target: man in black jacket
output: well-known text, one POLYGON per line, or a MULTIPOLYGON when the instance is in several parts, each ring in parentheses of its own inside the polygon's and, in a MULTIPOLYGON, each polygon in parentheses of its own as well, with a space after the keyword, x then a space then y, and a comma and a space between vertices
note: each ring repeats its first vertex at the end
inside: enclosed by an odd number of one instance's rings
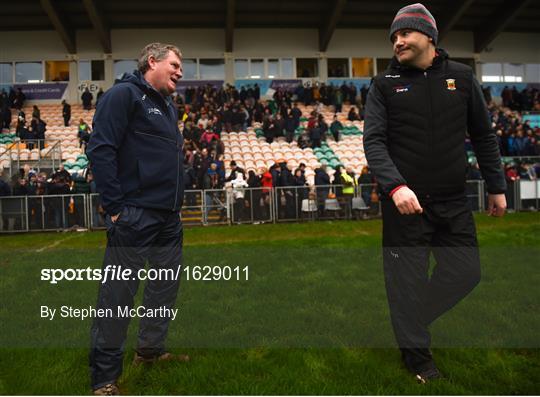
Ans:
MULTIPOLYGON (((11 195, 11 188, 7 182, 5 182, 3 178, 2 179, 3 173, 2 169, 1 171, 0 169, 0 197, 9 196, 11 195)), ((0 230, 2 230, 1 227, 0 230)))
POLYGON ((315 169, 315 173, 314 182, 317 196, 318 206, 319 215, 322 215, 324 211, 325 200, 327 200, 330 189, 331 182, 330 181, 330 177, 327 172, 327 167, 325 163, 322 163, 320 168, 315 169))
POLYGON ((506 188, 497 144, 480 87, 469 67, 449 60, 445 51, 435 47, 438 33, 434 18, 422 4, 413 4, 399 10, 391 26, 390 35, 395 55, 386 71, 374 78, 367 98, 364 143, 367 160, 383 193, 383 256, 387 295, 394 332, 406 366, 421 383, 440 376, 430 351, 429 325, 456 304, 474 288, 480 279, 480 266, 474 221, 465 194, 465 176, 467 161, 464 145, 465 135, 469 133, 488 191, 488 211, 490 215, 503 216, 506 206, 504 193, 506 188), (430 279, 428 273, 430 251, 434 254, 437 264, 430 279))
POLYGON ((4 231, 4 227, 6 227, 6 230, 10 230, 8 226, 10 221, 9 220, 10 216, 7 215, 8 210, 9 206, 11 200, 2 200, 1 197, 12 196, 12 191, 10 186, 3 178, 3 172, 1 168, 0 171, 0 231, 4 231))
POLYGON ((286 135, 286 139, 289 144, 293 141, 296 128, 296 122, 293 114, 291 109, 287 109, 287 114, 285 120, 285 125, 284 127, 286 135))
POLYGON ((62 102, 63 107, 62 110, 62 114, 64 121, 64 126, 68 127, 70 123, 71 113, 71 107, 64 99, 62 102))
POLYGON ((237 178, 237 173, 241 173, 245 175, 245 171, 241 167, 237 166, 236 161, 232 160, 230 163, 231 171, 229 175, 229 176, 223 181, 228 182, 232 181, 237 178))
POLYGON ((131 74, 127 74, 101 97, 93 122, 93 131, 87 151, 103 208, 107 214, 107 245, 102 274, 116 267, 131 271, 131 276, 121 280, 104 277, 100 287, 96 309, 110 310, 111 315, 96 317, 92 326, 90 359, 91 379, 94 395, 118 394, 117 380, 122 373, 123 347, 131 315, 121 315, 119 309, 132 309, 140 278, 145 276, 145 266, 147 259, 152 269, 172 271, 156 280, 147 280, 144 292, 143 304, 137 308, 137 313, 156 313, 141 316, 134 364, 175 359, 187 360, 187 356, 175 356, 165 351, 164 344, 170 320, 176 316, 175 304, 182 267, 181 263, 183 230, 179 214, 183 197, 183 139, 178 129, 176 109, 170 97, 182 75, 181 53, 176 46, 152 43, 142 50, 138 63, 138 70, 131 74))
POLYGON ((88 88, 85 88, 85 89, 82 95, 81 94, 81 99, 83 104, 83 108, 86 110, 91 110, 93 97, 92 93, 90 92, 88 88))
POLYGON ((330 130, 333 136, 335 141, 338 142, 339 140, 340 131, 344 128, 343 127, 342 123, 338 120, 337 115, 338 114, 335 114, 333 120, 332 124, 331 122, 330 130))
POLYGON ((302 113, 300 109, 298 108, 298 104, 299 103, 295 102, 293 107, 291 110, 291 112, 295 121, 295 128, 296 130, 299 126, 300 124, 300 118, 302 117, 302 113))

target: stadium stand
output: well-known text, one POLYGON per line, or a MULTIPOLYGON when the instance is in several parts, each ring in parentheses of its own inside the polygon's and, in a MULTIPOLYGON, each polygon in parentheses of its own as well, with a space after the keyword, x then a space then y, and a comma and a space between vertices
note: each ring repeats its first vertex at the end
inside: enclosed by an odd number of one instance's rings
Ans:
MULTIPOLYGON (((363 147, 362 95, 357 95, 357 101, 341 103, 336 114, 336 93, 344 89, 346 99, 351 95, 347 86, 338 87, 322 85, 302 88, 302 97, 307 103, 294 101, 299 98, 298 88, 291 90, 278 89, 270 100, 257 99, 256 90, 237 89, 227 85, 220 89, 211 86, 195 88, 176 98, 179 111, 180 128, 185 137, 186 169, 193 174, 193 183, 185 188, 193 191, 187 195, 182 217, 187 224, 226 223, 228 207, 234 208, 227 200, 234 174, 233 164, 248 178, 249 173, 254 174, 248 184, 250 188, 259 189, 264 173, 271 175, 273 189, 286 189, 290 186, 297 202, 294 218, 302 218, 302 207, 307 208, 311 205, 306 192, 296 190, 304 186, 314 189, 316 171, 324 166, 331 184, 338 185, 341 181, 335 174, 337 168, 344 167, 356 179, 369 184, 375 182, 371 176, 361 179, 362 171, 367 165, 363 147), (278 121, 286 119, 293 108, 298 108, 294 133, 288 138, 285 124, 278 121), (316 144, 311 131, 320 128, 321 140, 316 144), (333 134, 329 129, 336 120, 339 124, 339 135, 333 134)), ((93 193, 92 178, 85 152, 85 137, 91 136, 91 128, 84 129, 84 123, 91 124, 95 109, 85 110, 81 105, 73 104, 71 110, 71 125, 65 127, 62 115, 62 104, 43 104, 37 109, 28 105, 11 109, 11 126, 0 135, 0 165, 12 175, 11 193, 22 195, 49 194, 63 192, 67 194, 93 193), (22 135, 17 126, 21 117, 26 118, 37 111, 46 128, 42 144, 22 135)), ((539 127, 531 125, 534 120, 525 112, 538 108, 538 89, 528 89, 521 92, 511 90, 506 102, 507 107, 490 102, 491 118, 498 137, 507 179, 511 187, 516 180, 536 180, 540 171, 537 159, 539 152, 539 127)), ((471 143, 466 139, 465 148, 468 152, 470 166, 468 178, 473 181, 481 179, 471 143)), ((373 187, 359 187, 357 195, 362 198, 364 206, 371 204, 373 187)), ((265 204, 268 215, 251 214, 251 220, 270 220, 270 206, 265 204)), ((102 225, 96 201, 93 213, 96 227, 102 225)), ((285 213, 276 198, 274 216, 283 217, 285 213)), ((244 201, 253 202, 253 192, 244 201)), ((337 196, 336 208, 341 208, 337 196)), ((286 206, 290 210, 292 204, 287 201, 286 206)), ((34 123, 30 130, 38 128, 34 123)))
MULTIPOLYGON (((46 158, 50 151, 50 146, 55 142, 59 142, 61 155, 60 159, 68 170, 75 171, 83 170, 88 167, 88 162, 84 153, 80 146, 78 135, 78 125, 73 123, 69 126, 65 128, 62 116, 62 107, 59 103, 58 105, 39 105, 41 119, 46 123, 45 142, 43 149, 35 148, 30 149, 24 140, 17 136, 18 111, 12 113, 11 127, 8 132, 4 132, 0 138, 0 160, 3 168, 10 168, 10 160, 19 160, 23 162, 30 160, 36 161, 40 158, 46 158)), ((93 117, 94 110, 87 111, 82 109, 81 105, 72 105, 72 120, 84 119, 90 122, 93 117)), ((32 106, 26 106, 21 109, 26 114, 32 114, 32 106)))

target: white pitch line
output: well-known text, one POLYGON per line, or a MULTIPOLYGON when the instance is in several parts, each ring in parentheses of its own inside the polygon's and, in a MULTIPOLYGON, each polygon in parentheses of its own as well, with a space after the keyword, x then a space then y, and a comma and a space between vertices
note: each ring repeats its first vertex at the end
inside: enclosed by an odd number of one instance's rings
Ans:
POLYGON ((75 234, 59 240, 58 240, 51 244, 41 248, 40 248, 34 251, 38 253, 45 251, 45 250, 53 248, 59 245, 64 242, 73 238, 77 235, 75 234))

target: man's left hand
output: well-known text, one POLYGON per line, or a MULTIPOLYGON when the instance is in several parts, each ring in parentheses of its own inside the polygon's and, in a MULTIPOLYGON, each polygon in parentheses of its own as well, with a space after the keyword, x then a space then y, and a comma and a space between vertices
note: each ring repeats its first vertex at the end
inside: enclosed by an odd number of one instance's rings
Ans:
POLYGON ((505 194, 488 194, 488 216, 502 217, 504 214, 507 206, 505 194))

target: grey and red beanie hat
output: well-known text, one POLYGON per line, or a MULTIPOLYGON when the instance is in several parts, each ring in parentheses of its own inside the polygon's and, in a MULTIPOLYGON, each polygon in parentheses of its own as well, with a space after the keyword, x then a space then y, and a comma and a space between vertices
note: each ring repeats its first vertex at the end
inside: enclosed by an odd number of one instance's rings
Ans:
POLYGON ((408 5, 400 9, 397 13, 392 23, 390 30, 390 39, 392 39, 393 34, 397 31, 403 29, 411 29, 423 33, 432 38, 434 46, 437 44, 438 35, 438 31, 435 19, 423 4, 419 3, 408 5))

